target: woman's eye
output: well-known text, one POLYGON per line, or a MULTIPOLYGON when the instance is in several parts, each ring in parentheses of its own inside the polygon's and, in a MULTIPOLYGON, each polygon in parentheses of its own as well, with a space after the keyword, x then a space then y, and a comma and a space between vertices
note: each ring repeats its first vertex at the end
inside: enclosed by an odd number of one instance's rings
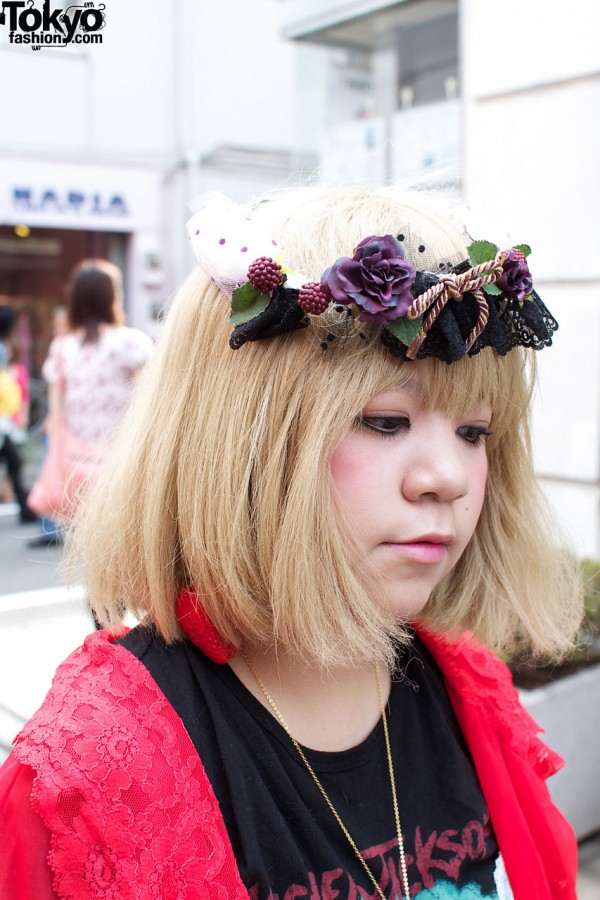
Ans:
POLYGON ((361 427, 385 436, 394 436, 408 430, 410 426, 410 422, 408 418, 404 416, 362 416, 357 419, 357 424, 361 427))
POLYGON ((458 431, 461 437, 474 446, 479 446, 484 443, 486 437, 491 435, 492 433, 489 429, 484 426, 474 425, 467 425, 459 427, 458 431))

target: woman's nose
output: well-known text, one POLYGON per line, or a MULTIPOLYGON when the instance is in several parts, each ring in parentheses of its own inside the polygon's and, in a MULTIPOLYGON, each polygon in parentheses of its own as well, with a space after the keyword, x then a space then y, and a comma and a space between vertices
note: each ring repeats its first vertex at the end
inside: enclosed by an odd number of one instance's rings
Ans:
POLYGON ((429 428, 420 441, 415 442, 412 458, 405 470, 402 480, 402 493, 406 499, 414 502, 424 496, 429 495, 443 501, 455 500, 466 495, 469 489, 469 473, 465 457, 465 447, 460 444, 461 438, 456 434, 454 427, 429 428))

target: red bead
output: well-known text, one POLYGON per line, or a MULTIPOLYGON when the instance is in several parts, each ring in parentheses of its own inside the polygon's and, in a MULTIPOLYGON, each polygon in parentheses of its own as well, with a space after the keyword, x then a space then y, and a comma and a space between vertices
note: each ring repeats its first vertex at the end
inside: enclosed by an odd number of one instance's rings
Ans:
POLYGON ((315 315, 319 315, 325 311, 329 304, 329 300, 321 286, 318 282, 310 282, 305 284, 301 287, 299 292, 298 303, 305 312, 315 315))
POLYGON ((263 294, 271 294, 280 282, 282 277, 281 266, 272 259, 264 256, 253 261, 249 267, 247 275, 252 286, 263 294))

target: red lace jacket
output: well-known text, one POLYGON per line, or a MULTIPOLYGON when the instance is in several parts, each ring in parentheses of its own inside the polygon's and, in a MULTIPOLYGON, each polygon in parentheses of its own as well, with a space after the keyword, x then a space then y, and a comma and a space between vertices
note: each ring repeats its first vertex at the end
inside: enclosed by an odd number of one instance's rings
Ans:
MULTIPOLYGON (((201 762, 181 722, 141 662, 102 631, 93 635, 61 665, 45 702, 16 739, 14 751, 0 772, 0 896, 5 900, 54 900, 58 897, 94 900, 154 900, 161 899, 248 900, 213 791, 201 762)), ((576 900, 577 847, 571 828, 551 801, 544 779, 559 769, 562 760, 537 737, 538 727, 519 702, 507 668, 485 648, 466 637, 451 643, 426 631, 419 632, 443 672, 450 697, 473 758, 516 900, 576 900)))

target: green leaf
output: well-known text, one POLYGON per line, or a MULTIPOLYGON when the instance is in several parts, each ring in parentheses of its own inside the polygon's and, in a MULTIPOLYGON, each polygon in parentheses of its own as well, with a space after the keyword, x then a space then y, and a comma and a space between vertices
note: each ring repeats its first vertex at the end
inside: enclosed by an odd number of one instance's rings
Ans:
POLYGON ((498 249, 496 245, 490 242, 484 241, 474 241, 467 249, 470 262, 474 266, 493 260, 497 256, 498 249))
POLYGON ((405 317, 400 317, 388 322, 385 327, 402 343, 408 347, 412 342, 419 332, 421 327, 423 315, 411 321, 405 317))
POLYGON ((518 244, 520 245, 515 245, 514 249, 521 251, 525 257, 529 256, 532 252, 530 246, 526 244, 518 244))
POLYGON ((232 298, 230 323, 236 325, 245 323, 256 317, 265 310, 269 303, 271 298, 267 295, 261 294, 259 290, 253 287, 249 281, 243 285, 237 288, 233 293, 232 298))
POLYGON ((494 282, 489 284, 485 285, 484 284, 483 289, 487 294, 492 295, 501 295, 502 291, 494 282))

